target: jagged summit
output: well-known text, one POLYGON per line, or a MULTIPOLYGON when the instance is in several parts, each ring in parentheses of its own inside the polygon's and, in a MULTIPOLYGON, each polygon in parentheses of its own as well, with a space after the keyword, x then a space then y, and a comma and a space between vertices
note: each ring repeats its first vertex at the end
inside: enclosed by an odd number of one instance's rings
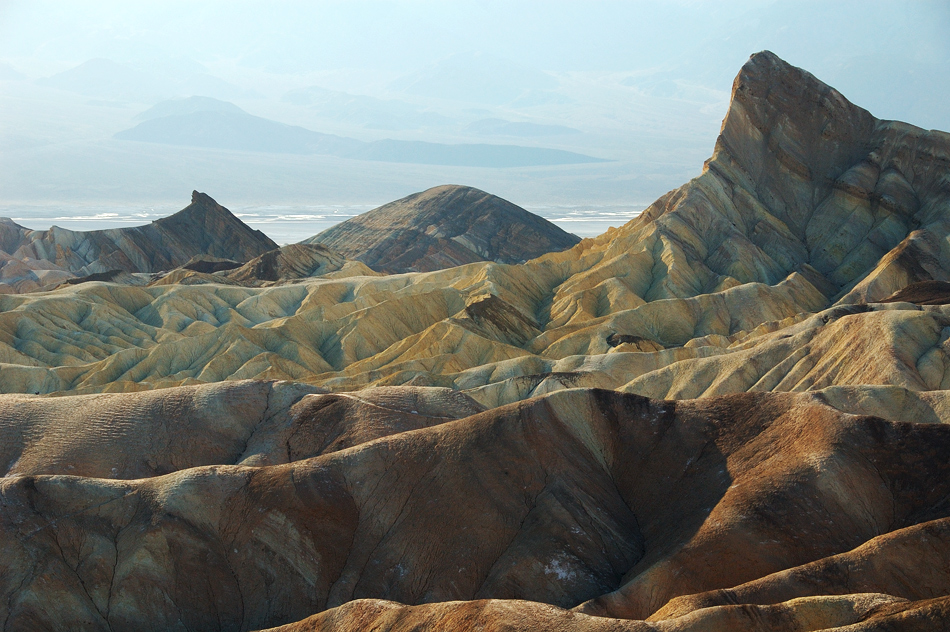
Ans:
POLYGON ((304 243, 322 243, 377 270, 392 272, 429 271, 485 260, 516 263, 550 252, 563 250, 577 244, 580 239, 548 221, 498 197, 472 187, 453 185, 443 185, 397 200, 344 222, 309 239, 304 243))
POLYGON ((945 219, 950 190, 945 180, 950 135, 894 121, 881 121, 843 97, 837 90, 766 51, 752 56, 739 73, 733 85, 733 96, 713 153, 701 176, 660 198, 639 217, 617 231, 598 239, 592 253, 607 259, 642 252, 657 263, 656 240, 664 244, 663 267, 654 267, 650 285, 635 292, 644 299, 688 297, 754 282, 774 285, 796 274, 832 301, 856 302, 884 298, 910 282, 943 277, 950 263, 950 246, 938 237, 946 232, 945 219))
POLYGON ((751 190, 765 192, 765 186, 778 188, 765 205, 796 237, 806 238, 806 228, 816 211, 815 200, 827 197, 847 168, 867 158, 872 135, 878 122, 869 112, 851 103, 834 88, 822 82, 806 71, 791 65, 768 50, 751 56, 734 81, 731 100, 712 159, 706 164, 714 167, 734 161, 755 184, 751 190), (799 185, 806 185, 809 195, 803 195, 799 185), (784 179, 789 179, 789 188, 782 187, 784 179))
POLYGON ((244 262, 276 248, 277 244, 260 231, 252 229, 206 194, 194 190, 191 204, 174 214, 143 226, 90 231, 76 231, 55 227, 43 231, 29 230, 9 222, 0 222, 0 243, 6 253, 24 261, 47 261, 66 272, 83 275, 119 270, 133 273, 169 270, 184 264, 197 255, 207 255, 244 262))
MULTIPOLYGON (((189 256, 182 261, 175 260, 176 265, 181 265, 197 254, 204 254, 241 261, 247 261, 279 246, 261 231, 251 228, 205 193, 193 191, 191 204, 175 214, 155 221, 153 225, 172 238, 169 245, 189 256)), ((143 231, 148 227, 139 227, 143 231)))

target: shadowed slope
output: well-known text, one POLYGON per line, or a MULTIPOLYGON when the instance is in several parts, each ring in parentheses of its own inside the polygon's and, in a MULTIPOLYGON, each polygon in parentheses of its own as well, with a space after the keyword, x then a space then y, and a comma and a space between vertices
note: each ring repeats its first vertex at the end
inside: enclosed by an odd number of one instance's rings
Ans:
POLYGON ((249 228, 229 211, 204 194, 194 191, 190 205, 178 212, 144 226, 80 232, 54 227, 46 231, 19 231, 19 240, 4 239, 7 252, 17 257, 51 261, 61 268, 77 274, 86 274, 118 270, 129 272, 152 272, 171 269, 184 264, 196 255, 203 254, 244 261, 277 247, 275 243, 259 231, 249 228))
POLYGON ((203 465, 272 465, 309 458, 393 434, 434 425, 480 412, 483 408, 463 394, 448 389, 413 387, 368 389, 348 394, 324 394, 320 389, 302 384, 250 380, 131 393, 48 398, 25 396, 0 396, 0 471, 3 475, 62 474, 118 479, 149 477, 203 465))
MULTIPOLYGON (((15 627, 160 630, 182 625, 191 628, 250 629, 287 623, 354 599, 379 597, 408 604, 487 598, 528 599, 567 607, 586 601, 584 612, 643 619, 677 596, 733 586, 854 549, 879 535, 947 516, 949 426, 903 424, 852 416, 794 395, 753 394, 673 403, 602 391, 574 390, 391 436, 312 459, 261 468, 214 465, 132 482, 61 476, 10 476, 0 481, 0 542, 6 552, 0 582, 0 615, 15 627)), ((861 620, 872 608, 863 596, 784 605, 776 621, 792 621, 811 606, 830 623, 861 620)), ((876 606, 920 596, 900 582, 885 582, 876 606)), ((950 593, 950 578, 928 569, 905 570, 927 580, 934 595, 950 593)), ((566 614, 530 606, 520 616, 564 618, 566 614)), ((821 598, 822 589, 804 592, 821 598)))
POLYGON ((304 243, 322 243, 377 270, 392 272, 429 271, 485 260, 509 263, 518 263, 552 251, 560 251, 576 244, 580 239, 544 219, 500 198, 470 187, 446 185, 429 189, 383 206, 341 223, 309 239, 304 243))

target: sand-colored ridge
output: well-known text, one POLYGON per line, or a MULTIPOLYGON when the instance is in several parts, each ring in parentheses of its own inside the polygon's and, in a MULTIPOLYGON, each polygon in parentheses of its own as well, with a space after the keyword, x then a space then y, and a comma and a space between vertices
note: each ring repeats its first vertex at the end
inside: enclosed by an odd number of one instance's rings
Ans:
MULTIPOLYGON (((891 385, 918 390, 944 388, 944 353, 932 330, 942 322, 938 312, 914 314, 906 303, 891 303, 894 313, 853 314, 831 329, 814 326, 807 335, 795 324, 839 304, 875 305, 910 283, 944 279, 950 272, 950 259, 941 251, 950 192, 946 180, 949 136, 875 118, 814 77, 766 52, 752 56, 735 81, 732 101, 713 154, 699 177, 666 195, 625 226, 519 265, 479 262, 423 273, 378 276, 365 265, 302 244, 276 250, 241 268, 211 272, 175 270, 148 289, 115 286, 106 293, 94 282, 0 303, 0 361, 19 374, 0 386, 4 391, 37 392, 125 390, 244 378, 298 380, 337 390, 412 383, 479 389, 510 380, 520 381, 504 395, 484 395, 493 406, 533 392, 524 378, 549 373, 574 373, 575 356, 618 355, 578 384, 631 390, 657 397, 691 397, 749 390, 804 390, 839 385, 891 385), (852 349, 873 349, 896 358, 873 370, 831 366, 852 349), (143 298, 149 302, 130 312, 120 305, 143 298), (905 330, 914 348, 897 350, 905 330), (649 354, 649 358, 627 360, 626 353, 649 354), (831 336, 864 336, 834 343, 831 336), (634 346, 609 340, 641 340, 634 346), (213 359, 228 350, 227 362, 213 359)), ((424 199, 466 194, 471 191, 444 187, 424 199)))

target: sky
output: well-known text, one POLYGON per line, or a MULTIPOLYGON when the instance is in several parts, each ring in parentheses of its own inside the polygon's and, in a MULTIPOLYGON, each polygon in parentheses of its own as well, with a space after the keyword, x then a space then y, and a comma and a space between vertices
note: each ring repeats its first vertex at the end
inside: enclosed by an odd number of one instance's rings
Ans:
POLYGON ((230 207, 247 209, 374 205, 444 182, 475 185, 524 205, 547 209, 607 208, 630 214, 698 173, 710 153, 726 109, 732 80, 749 55, 765 48, 816 75, 880 118, 900 119, 927 128, 950 130, 950 2, 741 0, 729 2, 675 1, 427 1, 423 0, 90 2, 0 0, 0 215, 58 217, 158 208, 160 213, 189 198, 192 188, 204 189, 230 207), (259 148, 182 147, 115 136, 140 124, 151 107, 192 96, 205 96, 236 105, 249 116, 366 142, 381 141, 508 145, 573 152, 602 160, 591 164, 507 167, 409 164, 263 151, 259 148))

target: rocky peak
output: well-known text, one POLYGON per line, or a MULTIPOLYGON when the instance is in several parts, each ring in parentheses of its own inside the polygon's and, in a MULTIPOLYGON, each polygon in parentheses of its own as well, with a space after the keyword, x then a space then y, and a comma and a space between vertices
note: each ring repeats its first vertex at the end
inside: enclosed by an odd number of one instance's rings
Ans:
POLYGON ((471 187, 455 185, 442 185, 392 202, 335 226, 310 239, 305 243, 323 243, 351 258, 359 260, 376 269, 390 272, 429 271, 485 260, 516 263, 554 251, 560 251, 575 245, 580 239, 548 221, 504 199, 471 187))
MULTIPOLYGON (((201 192, 193 191, 190 204, 183 209, 167 217, 156 220, 155 224, 169 223, 177 219, 193 222, 219 222, 244 224, 230 210, 216 202, 211 196, 201 192)), ((261 235, 260 231, 254 231, 248 227, 243 226, 248 230, 261 235)))
POLYGON ((56 227, 43 231, 30 231, 8 220, 0 220, 0 249, 23 259, 47 261, 64 270, 83 276, 115 270, 133 273, 170 270, 186 263, 194 257, 201 255, 244 262, 277 248, 277 244, 261 232, 251 228, 205 193, 193 191, 191 204, 175 214, 143 226, 91 231, 73 231, 56 227))
POLYGON ((175 214, 154 222, 154 226, 163 232, 170 243, 179 244, 181 249, 189 255, 184 260, 174 262, 179 266, 196 254, 204 254, 241 261, 247 261, 268 251, 276 249, 278 245, 261 231, 250 228, 226 208, 204 193, 193 191, 191 204, 175 214))
MULTIPOLYGON (((768 51, 753 55, 735 78, 731 101, 712 155, 701 176, 659 199, 638 218, 602 242, 605 261, 624 253, 653 253, 654 239, 670 245, 661 267, 644 262, 645 270, 667 270, 639 291, 645 300, 692 296, 756 281, 773 286, 794 273, 802 276, 829 301, 867 301, 884 298, 912 281, 945 278, 935 270, 922 274, 906 261, 950 261, 950 249, 942 247, 939 236, 948 230, 941 212, 950 196, 943 180, 950 148, 947 135, 892 121, 881 121, 843 97, 838 91, 768 51)), ((611 304, 632 304, 621 287, 611 297, 611 304)))
POLYGON ((12 254, 21 246, 25 237, 29 230, 15 223, 12 219, 5 217, 0 217, 0 251, 12 254))
POLYGON ((194 204, 216 205, 216 202, 211 197, 204 193, 198 191, 194 189, 192 193, 191 203, 194 204))
POLYGON ((730 106, 724 121, 713 158, 707 164, 707 168, 717 168, 717 162, 734 162, 744 177, 739 183, 754 193, 762 193, 767 187, 776 190, 770 209, 797 237, 802 237, 817 200, 827 195, 836 180, 849 168, 866 156, 877 121, 869 112, 852 104, 835 89, 822 82, 806 71, 792 66, 767 50, 751 56, 734 81, 730 106))

